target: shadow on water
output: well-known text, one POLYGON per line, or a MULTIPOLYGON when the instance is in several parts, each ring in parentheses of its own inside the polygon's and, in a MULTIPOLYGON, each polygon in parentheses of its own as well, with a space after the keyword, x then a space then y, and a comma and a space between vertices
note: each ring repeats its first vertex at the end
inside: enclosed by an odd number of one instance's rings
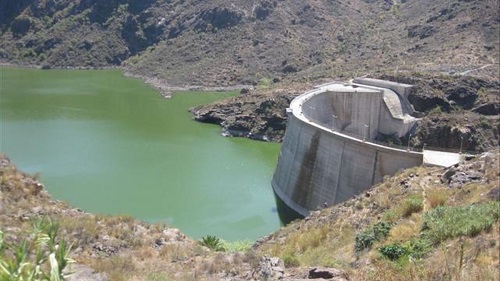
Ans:
POLYGON ((304 217, 295 211, 283 202, 283 200, 273 191, 276 203, 278 215, 281 223, 284 225, 286 225, 295 220, 299 219, 303 219, 304 217))

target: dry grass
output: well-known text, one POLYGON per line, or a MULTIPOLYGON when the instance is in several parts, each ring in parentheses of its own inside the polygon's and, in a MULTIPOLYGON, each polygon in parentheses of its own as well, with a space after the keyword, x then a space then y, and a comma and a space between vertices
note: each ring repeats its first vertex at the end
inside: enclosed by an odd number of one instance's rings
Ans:
POLYGON ((425 260, 414 260, 404 264, 396 263, 383 259, 373 258, 371 267, 360 269, 353 269, 349 272, 352 280, 378 280, 391 281, 401 280, 416 281, 439 280, 467 281, 488 280, 499 280, 498 260, 498 238, 500 234, 497 226, 497 232, 487 235, 488 238, 484 242, 488 244, 479 249, 476 240, 472 238, 458 238, 448 242, 435 250, 425 260), (492 246, 494 243, 494 247, 483 248, 487 245, 492 246))
POLYGON ((318 228, 314 229, 309 229, 309 231, 305 233, 301 233, 293 234, 287 239, 285 248, 285 252, 292 252, 300 254, 303 253, 309 249, 315 248, 320 246, 324 240, 328 237, 329 229, 329 225, 323 225, 318 228))
POLYGON ((74 239, 75 246, 88 245, 98 240, 100 233, 96 217, 91 215, 89 216, 84 216, 76 220, 74 218, 63 216, 57 218, 62 226, 62 231, 66 232, 66 234, 74 239))
POLYGON ((442 206, 446 203, 448 196, 447 192, 445 190, 439 189, 433 189, 431 190, 427 190, 426 195, 426 203, 430 208, 434 208, 438 206, 442 206))
POLYGON ((160 258, 161 258, 169 262, 177 262, 186 260, 190 255, 190 251, 185 248, 184 246, 176 244, 167 244, 169 245, 164 245, 161 249, 159 253, 160 258))
POLYGON ((440 246, 425 262, 426 269, 424 277, 428 280, 439 278, 439 280, 499 280, 498 267, 498 255, 499 253, 498 238, 500 234, 498 231, 498 222, 495 229, 492 233, 483 236, 483 239, 465 238, 458 238, 451 241, 445 245, 440 246))
POLYGON ((99 259, 94 259, 90 260, 90 264, 95 271, 101 273, 106 273, 109 277, 110 281, 116 281, 129 280, 128 277, 133 275, 136 270, 135 262, 129 257, 117 256, 112 256, 114 257, 99 259))
POLYGON ((422 227, 421 217, 419 215, 415 215, 410 218, 396 225, 390 230, 389 235, 387 239, 387 243, 402 243, 411 239, 417 237, 419 232, 422 227))
MULTIPOLYGON (((493 167, 486 168, 479 163, 479 169, 484 171, 483 183, 467 183, 461 189, 451 189, 441 182, 440 177, 445 171, 441 168, 432 168, 418 167, 389 178, 369 192, 369 196, 361 196, 333 208, 324 210, 306 222, 298 222, 284 228, 273 240, 280 243, 260 246, 263 252, 294 260, 301 266, 330 266, 348 271, 352 280, 474 280, 499 280, 498 270, 500 247, 498 228, 498 220, 490 231, 484 231, 473 237, 459 238, 448 238, 437 246, 419 252, 419 245, 430 245, 426 240, 422 240, 423 219, 425 213, 441 206, 451 207, 490 202, 486 195, 498 184, 498 162, 493 161, 493 167), (354 253, 354 238, 360 231, 380 221, 393 223, 388 238, 374 243, 370 250, 354 253), (414 258, 407 256, 392 262, 382 257, 378 248, 387 245, 400 245, 416 253, 414 258), (326 233, 319 232, 326 224, 331 226, 323 229, 326 233)), ((478 164, 464 163, 463 169, 476 169, 478 164)))

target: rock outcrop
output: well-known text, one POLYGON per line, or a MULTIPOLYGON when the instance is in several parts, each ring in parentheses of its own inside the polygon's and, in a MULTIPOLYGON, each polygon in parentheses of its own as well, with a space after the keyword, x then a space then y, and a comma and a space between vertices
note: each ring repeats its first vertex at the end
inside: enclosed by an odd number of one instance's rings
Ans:
MULTIPOLYGON (((426 146, 468 151, 484 151, 499 145, 500 120, 495 108, 500 108, 500 82, 483 78, 456 76, 434 76, 430 75, 423 77, 408 75, 383 75, 377 78, 415 85, 409 99, 421 120, 411 138, 396 139, 392 136, 387 136, 383 141, 395 143, 406 146, 410 140, 410 146, 420 148, 426 146)), ((273 141, 282 141, 287 119, 286 110, 291 100, 305 91, 310 84, 306 83, 299 85, 295 83, 292 88, 273 90, 244 90, 239 96, 223 101, 190 109, 197 121, 217 124, 222 127, 222 135, 227 136, 247 137, 254 139, 273 141)), ((272 86, 277 87, 284 84, 279 82, 272 86)))
POLYGON ((224 101, 208 105, 201 106, 190 109, 193 114, 196 121, 217 124, 222 127, 221 135, 225 136, 246 137, 252 139, 266 141, 281 141, 283 137, 287 119, 286 110, 292 98, 300 93, 294 92, 283 92, 279 91, 270 95, 241 94, 240 96, 224 101))

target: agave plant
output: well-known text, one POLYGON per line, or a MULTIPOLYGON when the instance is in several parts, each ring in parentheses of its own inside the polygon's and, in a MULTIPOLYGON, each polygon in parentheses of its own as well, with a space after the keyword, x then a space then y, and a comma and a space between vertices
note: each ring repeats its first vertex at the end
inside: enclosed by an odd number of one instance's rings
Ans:
POLYGON ((218 237, 212 235, 208 235, 204 237, 203 236, 200 242, 200 245, 204 246, 216 251, 225 251, 225 249, 222 242, 218 237))
POLYGON ((11 281, 64 281, 67 275, 64 271, 69 264, 73 262, 69 257, 71 247, 64 239, 57 239, 58 224, 49 219, 37 219, 32 221, 32 233, 16 245, 6 244, 4 237, 4 233, 0 230, 0 281, 8 280, 11 281))

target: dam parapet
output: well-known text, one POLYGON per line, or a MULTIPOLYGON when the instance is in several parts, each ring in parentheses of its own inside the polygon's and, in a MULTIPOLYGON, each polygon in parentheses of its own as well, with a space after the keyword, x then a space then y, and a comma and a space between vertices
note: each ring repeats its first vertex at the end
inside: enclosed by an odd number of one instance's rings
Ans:
POLYGON ((400 138, 411 133, 419 119, 412 116, 414 110, 407 98, 413 86, 374 79, 360 78, 348 83, 331 83, 318 86, 293 100, 287 110, 289 116, 285 135, 277 167, 272 180, 272 185, 276 195, 289 207, 305 217, 311 211, 342 202, 380 182, 385 175, 393 175, 399 170, 423 164, 423 153, 403 147, 391 147, 375 141, 382 135, 400 138))

